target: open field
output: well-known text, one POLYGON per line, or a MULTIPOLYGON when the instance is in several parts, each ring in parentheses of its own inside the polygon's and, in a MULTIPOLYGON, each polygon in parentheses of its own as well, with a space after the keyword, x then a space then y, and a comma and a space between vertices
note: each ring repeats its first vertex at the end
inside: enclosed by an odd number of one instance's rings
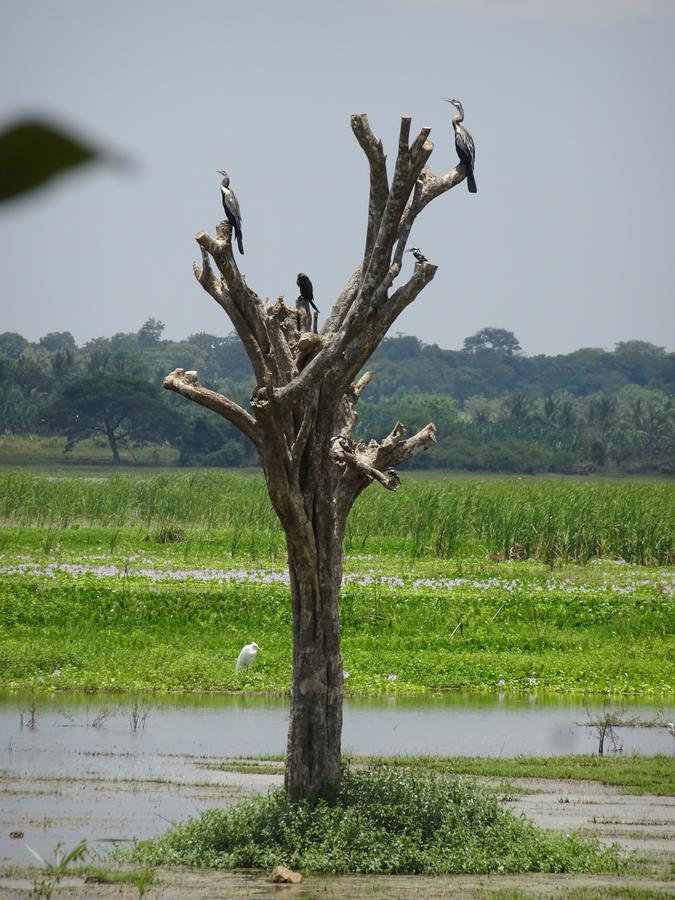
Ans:
MULTIPOLYGON (((214 548, 208 535, 193 533, 189 541, 161 544, 143 539, 139 529, 5 530, 0 570, 0 684, 86 690, 236 690, 286 692, 290 684, 291 647, 288 575, 281 566, 227 557, 217 540, 214 548), (255 639, 263 649, 253 669, 245 677, 234 672, 234 662, 242 644, 255 639)), ((535 561, 491 562, 483 558, 443 561, 428 558, 404 565, 394 557, 347 558, 342 601, 343 651, 347 693, 407 693, 461 689, 498 690, 523 690, 626 694, 669 694, 675 690, 672 643, 675 583, 671 569, 609 564, 549 568, 535 561)))
MULTIPOLYGON (((410 481, 395 495, 372 489, 354 511, 347 534, 342 611, 346 690, 356 693, 440 691, 458 689, 495 690, 502 678, 507 690, 539 689, 544 691, 666 694, 675 690, 671 635, 674 620, 673 517, 675 490, 670 483, 598 483, 593 485, 551 481, 410 481)), ((5 627, 0 638, 0 684, 8 686, 44 685, 63 689, 288 691, 290 681, 290 606, 283 540, 260 477, 207 473, 168 473, 152 477, 60 478, 0 472, 0 614, 5 627), (243 678, 232 665, 242 644, 255 639, 264 649, 255 668, 243 678)))

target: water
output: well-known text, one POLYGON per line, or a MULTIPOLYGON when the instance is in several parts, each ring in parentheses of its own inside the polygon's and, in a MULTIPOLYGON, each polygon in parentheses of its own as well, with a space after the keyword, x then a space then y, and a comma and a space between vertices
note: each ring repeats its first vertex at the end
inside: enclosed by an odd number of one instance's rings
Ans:
MULTIPOLYGON (((288 702, 285 698, 244 695, 38 695, 35 729, 27 727, 31 703, 30 694, 0 691, 0 752, 5 754, 10 741, 15 762, 36 773, 53 772, 55 756, 67 755, 69 768, 78 764, 68 756, 76 751, 130 753, 130 759, 161 754, 212 756, 274 755, 284 753, 287 733, 288 702), (144 726, 133 732, 130 719, 133 707, 146 716, 144 726), (24 715, 24 728, 20 727, 20 712, 24 715)), ((484 695, 456 693, 433 697, 387 697, 345 700, 344 710, 343 749, 354 754, 392 755, 409 754, 502 756, 586 753, 595 751, 597 740, 578 724, 604 713, 603 701, 535 694, 507 694, 484 695)), ((629 728, 618 729, 625 753, 654 754, 670 751, 673 740, 665 729, 629 728)), ((675 705, 630 699, 606 706, 613 712, 646 720, 657 718, 665 722, 675 720, 675 705)))
MULTIPOLYGON (((280 782, 280 775, 257 775, 222 772, 205 766, 224 757, 283 754, 286 740, 288 703, 284 698, 222 695, 37 695, 34 727, 29 727, 32 700, 29 694, 0 692, 0 863, 30 864, 25 842, 47 856, 59 840, 69 847, 83 837, 145 837, 166 830, 168 823, 188 818, 211 806, 221 806, 280 782), (9 832, 24 832, 24 839, 10 839, 9 832)), ((579 724, 604 713, 602 701, 551 697, 534 692, 530 696, 458 694, 419 698, 388 697, 346 700, 344 711, 343 750, 348 753, 370 755, 553 755, 597 752, 597 737, 579 724)), ((624 754, 673 753, 673 739, 664 728, 616 728, 624 754)), ((645 720, 673 721, 675 706, 632 700, 610 706, 613 712, 645 720)))

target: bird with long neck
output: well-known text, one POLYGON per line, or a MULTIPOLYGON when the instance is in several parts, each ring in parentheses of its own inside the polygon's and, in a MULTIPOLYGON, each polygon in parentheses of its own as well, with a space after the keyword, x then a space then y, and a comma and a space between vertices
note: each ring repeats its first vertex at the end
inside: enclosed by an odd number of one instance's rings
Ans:
POLYGON ((475 152, 475 147, 473 139, 471 135, 465 127, 461 124, 464 119, 464 110, 461 101, 453 98, 442 98, 453 106, 458 110, 458 114, 452 118, 452 123, 455 136, 455 147, 460 160, 465 165, 467 172, 466 179, 469 193, 477 193, 477 188, 474 176, 475 152))
POLYGON ((230 181, 228 173, 223 170, 218 170, 218 174, 223 176, 220 187, 223 206, 227 219, 234 231, 238 247, 240 254, 244 254, 241 224, 242 220, 241 218, 239 202, 236 196, 229 186, 230 181))

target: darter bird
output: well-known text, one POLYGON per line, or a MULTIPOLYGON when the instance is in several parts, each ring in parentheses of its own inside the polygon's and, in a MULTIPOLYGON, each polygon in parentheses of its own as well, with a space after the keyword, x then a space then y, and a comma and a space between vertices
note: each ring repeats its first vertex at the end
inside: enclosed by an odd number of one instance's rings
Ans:
POLYGON ((218 174, 223 176, 220 186, 223 206, 228 222, 234 230, 237 243, 240 254, 244 254, 243 242, 242 237, 240 206, 236 196, 229 186, 230 181, 228 173, 223 170, 218 170, 218 174))
POLYGON ((297 276, 296 283, 299 288, 301 297, 310 304, 317 313, 320 312, 314 302, 313 286, 311 280, 306 274, 301 272, 297 276))
POLYGON ((466 178, 469 192, 476 193, 477 189, 474 175, 475 153, 475 147, 473 139, 470 133, 460 124, 464 119, 464 111, 462 103, 458 99, 442 98, 447 102, 453 105, 458 111, 458 115, 453 117, 452 121, 455 137, 455 145, 460 161, 464 163, 467 171, 467 176, 466 178))

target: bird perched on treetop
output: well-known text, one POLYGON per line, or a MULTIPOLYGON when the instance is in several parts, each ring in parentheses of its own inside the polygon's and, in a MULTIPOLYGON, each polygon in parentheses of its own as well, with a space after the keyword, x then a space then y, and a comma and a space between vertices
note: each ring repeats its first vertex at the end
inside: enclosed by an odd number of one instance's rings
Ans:
POLYGON ((314 310, 318 313, 319 311, 314 302, 313 286, 309 277, 304 273, 299 273, 297 276, 296 283, 299 288, 301 297, 311 305, 314 310))
POLYGON ((262 649, 254 642, 253 642, 244 646, 238 655, 235 666, 237 671, 246 671, 254 661, 258 653, 262 649))
POLYGON ((228 173, 223 170, 218 170, 218 174, 224 175, 220 187, 223 206, 227 220, 234 230, 240 254, 244 254, 243 242, 242 237, 240 206, 236 196, 229 186, 230 181, 228 173))
POLYGON ((464 119, 464 111, 462 103, 458 99, 442 98, 447 102, 453 105, 458 111, 458 115, 453 117, 452 121, 455 137, 455 145, 457 153, 461 162, 465 164, 467 171, 467 179, 468 191, 475 194, 477 190, 474 174, 475 154, 475 147, 473 139, 470 133, 460 124, 464 119))
POLYGON ((421 251, 420 248, 413 247, 406 251, 413 253, 415 259, 418 263, 422 263, 427 262, 427 259, 421 251))

